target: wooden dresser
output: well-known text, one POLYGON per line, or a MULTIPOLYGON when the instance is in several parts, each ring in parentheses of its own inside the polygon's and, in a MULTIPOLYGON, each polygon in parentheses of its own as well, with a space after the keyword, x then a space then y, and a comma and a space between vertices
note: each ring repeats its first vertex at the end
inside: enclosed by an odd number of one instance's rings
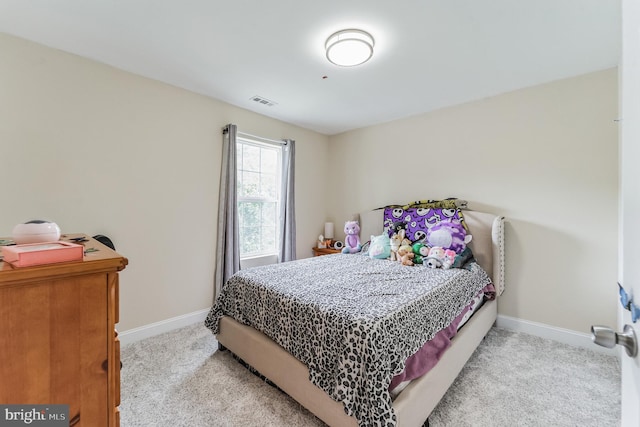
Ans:
MULTIPOLYGON (((98 251, 86 251, 83 261, 71 262, 16 268, 5 262, 0 262, 0 404, 69 404, 69 426, 102 427, 119 427, 120 381, 120 347, 115 326, 118 321, 118 273, 126 267, 128 260, 94 239, 87 237, 88 241, 82 243, 86 249, 94 248, 98 251)), ((66 234, 60 240, 67 241, 82 234, 66 234)))

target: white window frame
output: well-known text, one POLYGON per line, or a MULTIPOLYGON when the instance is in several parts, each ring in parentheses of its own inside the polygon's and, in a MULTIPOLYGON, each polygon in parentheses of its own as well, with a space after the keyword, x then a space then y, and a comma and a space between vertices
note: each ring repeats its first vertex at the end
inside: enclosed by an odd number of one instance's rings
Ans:
MULTIPOLYGON (((275 198, 263 197, 250 197, 241 195, 239 183, 241 183, 240 174, 244 171, 243 164, 237 163, 238 176, 237 201, 239 214, 242 202, 276 203, 275 234, 275 248, 272 250, 262 251, 240 254, 241 260, 250 260, 260 258, 269 258, 273 257, 277 258, 279 250, 279 223, 278 219, 280 207, 281 192, 282 166, 282 149, 281 145, 264 142, 245 137, 236 137, 236 150, 241 151, 244 145, 254 146, 263 149, 274 150, 277 154, 277 161, 275 173, 276 177, 275 187, 276 193, 275 198)), ((240 224, 240 247, 243 248, 242 239, 242 232, 243 224, 240 224)), ((258 173, 262 173, 261 164, 258 173)))

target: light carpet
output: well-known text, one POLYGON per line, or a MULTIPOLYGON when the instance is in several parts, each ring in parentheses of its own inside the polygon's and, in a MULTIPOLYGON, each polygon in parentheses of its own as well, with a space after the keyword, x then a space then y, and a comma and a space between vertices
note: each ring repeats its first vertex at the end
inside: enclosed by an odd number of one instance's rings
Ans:
MULTIPOLYGON (((475 427, 552 426, 618 426, 620 422, 620 368, 616 358, 529 335, 493 327, 459 376, 430 417, 431 426, 475 427)), ((121 372, 121 427, 199 426, 320 426, 324 424, 286 395, 249 372, 226 352, 217 352, 217 342, 211 332, 199 323, 121 347, 121 358, 124 366, 121 372)))

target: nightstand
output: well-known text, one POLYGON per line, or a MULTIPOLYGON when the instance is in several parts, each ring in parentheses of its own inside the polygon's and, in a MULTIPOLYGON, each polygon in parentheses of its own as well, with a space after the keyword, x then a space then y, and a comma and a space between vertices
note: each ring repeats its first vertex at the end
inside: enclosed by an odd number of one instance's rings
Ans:
POLYGON ((313 247, 312 249, 314 253, 314 256, 319 256, 333 254, 341 253, 341 250, 329 248, 321 248, 313 247))

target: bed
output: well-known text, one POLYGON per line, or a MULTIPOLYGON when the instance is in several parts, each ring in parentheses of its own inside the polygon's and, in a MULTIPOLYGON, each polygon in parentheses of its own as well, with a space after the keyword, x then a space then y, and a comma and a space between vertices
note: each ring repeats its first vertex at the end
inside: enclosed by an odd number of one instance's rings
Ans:
MULTIPOLYGON (((387 278, 380 266, 393 261, 370 262, 368 256, 339 254, 302 260, 244 273, 241 282, 273 276, 274 290, 255 289, 247 292, 264 301, 254 304, 244 296, 236 298, 240 307, 222 309, 217 303, 211 310, 205 324, 214 332, 221 347, 229 350, 330 426, 384 425, 393 426, 422 426, 497 318, 497 299, 504 289, 504 217, 465 209, 464 220, 473 239, 469 244, 477 265, 466 267, 464 274, 477 275, 480 279, 458 279, 460 269, 440 270, 437 274, 450 274, 455 278, 445 280, 447 287, 458 287, 467 293, 465 303, 459 298, 445 297, 439 304, 436 296, 444 286, 436 286, 427 297, 390 295, 388 284, 401 282, 387 278), (301 271, 316 268, 323 270, 327 281, 332 281, 332 272, 343 272, 345 261, 358 265, 363 277, 385 277, 380 288, 371 292, 375 298, 395 306, 391 311, 402 315, 377 318, 367 323, 366 338, 359 339, 359 334, 349 351, 339 348, 344 339, 343 332, 353 338, 354 326, 335 314, 314 315, 313 333, 300 334, 301 330, 309 331, 296 323, 303 316, 300 310, 319 311, 314 301, 305 300, 309 293, 316 293, 323 288, 317 284, 297 286, 305 279, 301 271), (493 286, 495 298, 485 301, 456 333, 439 361, 425 375, 403 382, 400 393, 380 388, 380 384, 389 386, 390 374, 397 376, 411 355, 420 348, 415 344, 426 337, 430 340, 455 319, 459 319, 468 302, 486 287, 487 283, 493 286), (285 299, 272 297, 279 289, 296 289, 290 298, 301 303, 302 308, 285 299), (427 315, 409 319, 407 313, 437 311, 436 320, 423 320, 427 315), (438 306, 437 310, 425 310, 426 299, 438 306), (402 335, 396 330, 408 331, 414 324, 419 326, 417 331, 402 335), (327 332, 326 323, 345 330, 327 332), (286 333, 273 333, 283 327, 291 330, 286 333), (286 320, 275 320, 288 311, 286 320), (343 374, 344 365, 349 365, 350 372, 343 374), (382 336, 381 344, 372 338, 382 336), (465 280, 464 286, 456 284, 465 280)), ((383 233, 384 218, 382 209, 360 213, 361 237, 383 233)), ((411 274, 423 274, 428 268, 419 266, 405 267, 396 262, 392 269, 404 268, 401 272, 404 282, 413 283, 411 274)), ((339 294, 334 291, 324 296, 329 300, 347 300, 361 288, 348 288, 339 294)), ((368 312, 359 305, 356 311, 369 319, 378 311, 374 298, 368 312)), ((231 278, 224 288, 230 292, 244 292, 243 283, 229 285, 231 278)), ((411 294, 414 286, 405 286, 411 294)))

